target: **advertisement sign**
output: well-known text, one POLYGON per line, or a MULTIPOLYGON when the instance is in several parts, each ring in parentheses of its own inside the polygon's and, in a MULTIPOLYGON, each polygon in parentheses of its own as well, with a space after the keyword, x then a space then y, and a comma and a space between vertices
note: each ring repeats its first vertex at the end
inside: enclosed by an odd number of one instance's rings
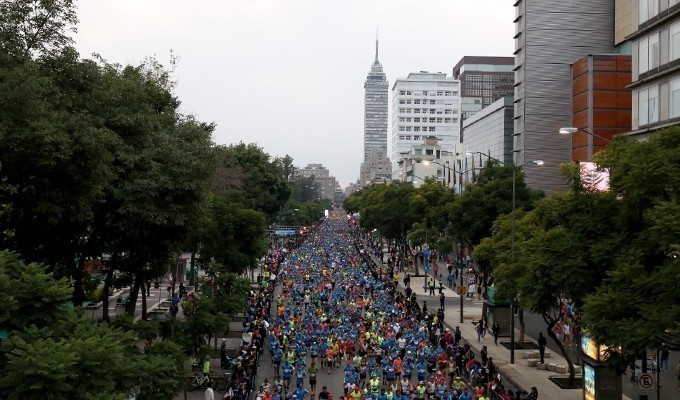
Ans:
POLYGON ((605 169, 598 169, 597 163, 591 162, 580 162, 580 176, 582 188, 587 191, 609 191, 609 170, 605 169))
POLYGON ((601 362, 605 362, 609 357, 608 350, 609 350, 607 345, 598 343, 594 340, 589 337, 584 331, 581 336, 581 350, 584 355, 593 360, 601 362))
POLYGON ((583 363, 583 380, 584 400, 596 400, 595 389, 595 368, 587 363, 583 363))

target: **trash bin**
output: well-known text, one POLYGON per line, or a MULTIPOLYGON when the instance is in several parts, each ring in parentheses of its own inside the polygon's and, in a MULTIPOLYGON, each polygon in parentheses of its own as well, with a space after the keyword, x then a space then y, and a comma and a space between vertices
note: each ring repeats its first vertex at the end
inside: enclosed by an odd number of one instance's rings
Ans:
POLYGON ((125 313, 126 306, 128 301, 127 297, 121 297, 117 299, 117 301, 115 311, 117 316, 122 315, 125 313))

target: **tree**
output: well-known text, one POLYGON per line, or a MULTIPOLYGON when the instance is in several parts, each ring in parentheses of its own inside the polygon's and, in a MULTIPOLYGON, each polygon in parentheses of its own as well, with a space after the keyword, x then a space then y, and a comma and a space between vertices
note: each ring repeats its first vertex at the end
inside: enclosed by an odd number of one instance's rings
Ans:
POLYGON ((17 58, 27 58, 37 55, 43 55, 50 52, 57 52, 73 43, 72 38, 68 35, 68 31, 75 32, 75 26, 78 22, 73 0, 14 0, 0 2, 0 45, 3 51, 17 58))
POLYGON ((242 192, 233 190, 222 196, 217 196, 213 198, 209 217, 203 229, 204 235, 201 239, 201 258, 204 264, 214 271, 242 273, 255 263, 257 259, 266 253, 267 249, 265 216, 261 212, 248 208, 242 192))
POLYGON ((0 326, 11 329, 9 342, 0 349, 0 397, 7 399, 68 399, 83 400, 95 398, 101 393, 110 394, 112 398, 123 398, 132 386, 141 386, 140 398, 163 399, 174 394, 182 382, 183 366, 182 357, 175 352, 161 356, 141 353, 138 346, 140 339, 133 331, 126 332, 114 327, 96 323, 90 318, 82 316, 78 310, 68 306, 69 293, 68 284, 63 280, 55 281, 45 267, 35 264, 26 265, 14 254, 3 251, 0 255, 0 281, 13 289, 9 292, 17 295, 2 299, 7 308, 0 319, 0 326), (139 380, 140 371, 144 371, 143 380, 139 380), (27 296, 29 286, 31 296, 27 296))
POLYGON ((670 336, 677 335, 680 331, 680 295, 675 284, 680 273, 680 228, 677 222, 680 218, 680 173, 678 167, 680 163, 680 128, 672 127, 657 133, 650 140, 640 142, 618 137, 612 146, 598 156, 597 162, 603 168, 609 168, 611 191, 617 195, 617 219, 621 225, 620 229, 626 241, 611 252, 613 264, 602 284, 586 298, 584 308, 586 325, 592 337, 601 343, 622 347, 625 354, 640 355, 648 348, 657 348, 670 336))
POLYGON ((213 193, 220 195, 230 189, 242 190, 249 202, 248 206, 258 211, 264 212, 270 219, 274 217, 288 200, 291 193, 290 187, 283 177, 284 171, 280 170, 276 163, 270 160, 270 155, 254 144, 240 144, 229 146, 220 146, 216 147, 217 157, 217 166, 216 177, 213 183, 213 193))

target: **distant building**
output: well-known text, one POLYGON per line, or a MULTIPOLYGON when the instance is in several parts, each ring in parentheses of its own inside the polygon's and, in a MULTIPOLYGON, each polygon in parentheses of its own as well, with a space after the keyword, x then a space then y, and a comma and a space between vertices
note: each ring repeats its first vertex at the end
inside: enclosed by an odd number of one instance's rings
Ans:
POLYGON ((298 173, 306 178, 313 177, 315 182, 318 186, 321 197, 333 201, 335 198, 336 181, 334 177, 329 175, 329 170, 325 168, 322 164, 308 164, 305 168, 301 168, 298 173))
POLYGON ((417 73, 410 73, 407 78, 398 79, 392 87, 392 134, 391 147, 392 179, 398 179, 399 163, 401 153, 410 151, 412 146, 422 143, 426 136, 433 136, 437 138, 439 145, 443 151, 453 152, 455 144, 458 143, 460 127, 460 111, 459 82, 441 72, 433 73, 422 71, 417 73))
POLYGON ((344 201, 345 196, 341 186, 339 182, 336 181, 335 194, 334 198, 334 202, 340 204, 344 201))
POLYGON ((400 154, 400 158, 398 162, 398 179, 404 182, 412 182, 415 187, 419 187, 427 178, 434 178, 435 181, 440 182, 445 186, 453 187, 453 179, 452 172, 448 170, 454 167, 454 152, 443 150, 435 136, 428 136, 424 138, 422 143, 412 145, 409 150, 400 154))
POLYGON ((503 97, 514 95, 514 57, 470 56, 464 56, 454 67, 452 72, 453 78, 460 81, 461 113, 462 120, 466 119, 503 97))
MULTIPOLYGON (((465 134, 463 142, 463 147, 465 151, 470 153, 481 152, 499 160, 507 164, 513 164, 513 121, 514 105, 512 96, 507 96, 498 100, 464 121, 464 126, 465 134)), ((487 157, 482 157, 484 165, 488 159, 487 157)))
POLYGON ((362 187, 371 182, 385 180, 391 180, 392 176, 392 166, 389 158, 387 154, 387 150, 383 148, 372 148, 366 161, 361 165, 360 176, 360 186, 362 187))
POLYGON ((379 61, 378 56, 378 49, 379 43, 376 36, 375 60, 373 64, 364 84, 365 93, 364 94, 364 162, 368 159, 371 148, 380 148, 387 149, 388 113, 388 95, 389 83, 386 78, 382 65, 379 61))

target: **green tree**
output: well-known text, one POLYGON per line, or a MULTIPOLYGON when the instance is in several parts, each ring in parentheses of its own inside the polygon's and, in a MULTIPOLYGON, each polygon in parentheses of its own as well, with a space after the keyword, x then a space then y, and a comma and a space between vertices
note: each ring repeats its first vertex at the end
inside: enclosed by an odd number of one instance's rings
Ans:
POLYGON ((680 274, 680 204, 678 194, 680 190, 680 128, 672 127, 657 133, 646 141, 636 141, 625 138, 617 138, 612 146, 598 157, 598 164, 611 170, 611 190, 617 197, 616 217, 625 240, 621 245, 611 250, 613 265, 600 286, 587 297, 584 306, 586 326, 593 337, 600 342, 615 346, 621 345, 625 354, 639 355, 649 348, 658 348, 666 337, 680 334, 680 294, 674 284, 680 274))
POLYGON ((209 218, 204 228, 204 235, 201 239, 201 257, 205 265, 218 272, 229 272, 242 273, 256 263, 257 259, 264 255, 267 249, 265 215, 260 212, 247 207, 242 192, 232 190, 223 196, 217 196, 213 198, 209 218))

